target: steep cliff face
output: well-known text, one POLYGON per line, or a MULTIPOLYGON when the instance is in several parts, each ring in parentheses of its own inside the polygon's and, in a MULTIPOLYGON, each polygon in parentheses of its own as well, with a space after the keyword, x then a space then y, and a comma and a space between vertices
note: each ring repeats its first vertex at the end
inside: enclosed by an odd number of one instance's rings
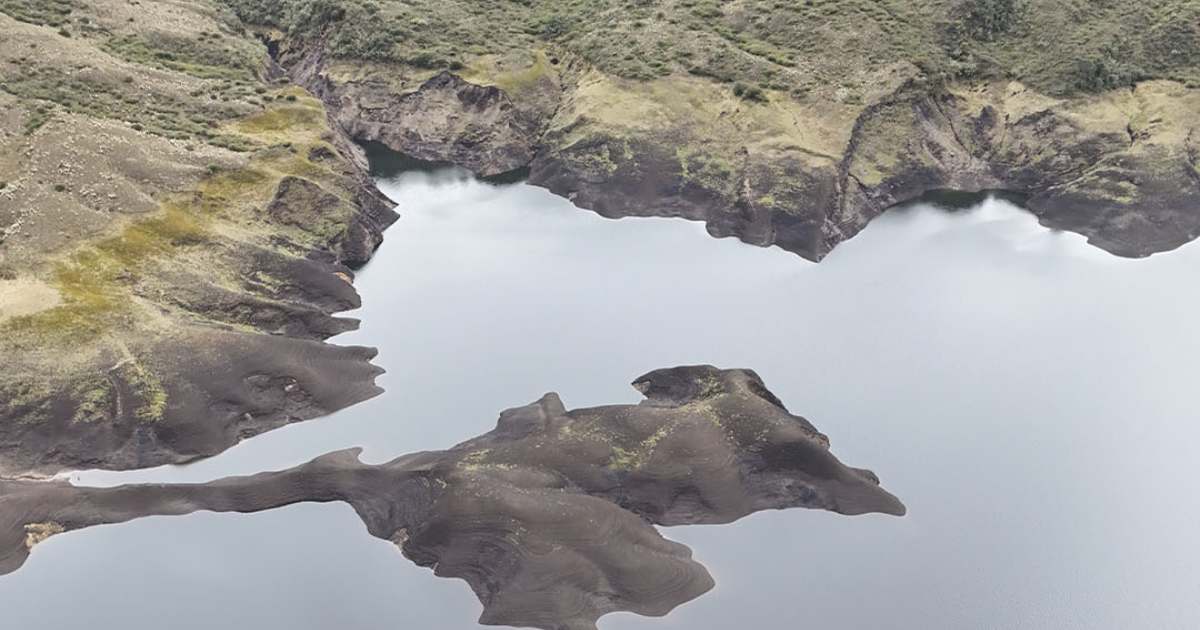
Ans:
POLYGON ((380 142, 418 159, 459 164, 482 176, 493 176, 528 167, 561 94, 558 76, 550 71, 551 63, 543 56, 534 59, 530 67, 506 74, 509 92, 494 85, 478 85, 450 72, 390 72, 391 68, 377 67, 369 63, 342 68, 362 78, 343 82, 329 72, 331 60, 325 39, 291 41, 276 33, 266 35, 279 63, 295 82, 322 99, 341 128, 355 140, 380 142))
POLYGON ((330 125, 322 104, 297 87, 278 81, 260 45, 230 16, 205 3, 144 2, 137 6, 102 1, 74 7, 63 26, 39 23, 39 15, 0 13, 0 49, 31 52, 19 62, 1 64, 0 179, 0 377, 0 475, 18 475, 84 467, 127 468, 176 463, 217 453, 246 437, 303 419, 320 416, 378 394, 372 349, 328 345, 322 341, 357 324, 334 314, 359 306, 352 270, 368 261, 396 213, 371 183, 362 152, 337 125, 330 125))
POLYGON ((486 176, 526 168, 529 180, 604 216, 672 216, 704 221, 714 236, 733 236, 757 245, 775 245, 817 261, 888 208, 938 189, 1005 189, 1027 197, 1027 206, 1047 226, 1083 233, 1095 245, 1120 256, 1143 256, 1177 247, 1200 234, 1200 178, 1195 165, 1193 112, 1200 111, 1198 92, 1172 81, 1148 81, 1128 89, 1069 99, 1048 97, 1013 81, 928 85, 915 67, 902 65, 865 103, 799 101, 782 96, 765 103, 743 99, 703 78, 674 76, 636 81, 610 76, 563 52, 536 51, 506 70, 489 59, 453 71, 427 72, 397 64, 369 64, 351 72, 316 40, 284 45, 281 62, 296 80, 319 94, 348 133, 422 159, 452 162, 486 176))
POLYGON ((1195 121, 1189 113, 1200 107, 1200 93, 1170 81, 1152 81, 1128 89, 1071 101, 1046 97, 1014 83, 954 87, 929 95, 905 91, 885 107, 893 111, 876 111, 861 120, 844 163, 846 178, 838 214, 854 232, 885 208, 939 187, 972 190, 995 188, 1017 192, 1026 198, 1025 205, 1046 226, 1081 233, 1094 245, 1120 256, 1139 257, 1176 248, 1200 235, 1200 189, 1189 147, 1195 121))

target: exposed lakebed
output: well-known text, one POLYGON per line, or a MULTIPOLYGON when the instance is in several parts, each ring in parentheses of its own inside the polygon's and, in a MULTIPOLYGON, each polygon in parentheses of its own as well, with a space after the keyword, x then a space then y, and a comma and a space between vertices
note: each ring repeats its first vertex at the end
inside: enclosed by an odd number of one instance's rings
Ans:
MULTIPOLYGON (((1193 596, 1200 588, 1197 487, 1190 464, 1197 456, 1193 379, 1200 342, 1194 323, 1200 312, 1200 251, 1194 247, 1140 261, 1120 260, 1084 244, 1081 237, 1044 230, 1023 211, 996 199, 954 214, 926 206, 891 211, 816 266, 780 250, 709 239, 700 225, 661 219, 606 221, 532 186, 484 184, 448 170, 384 176, 381 185, 405 215, 356 284, 363 295, 362 329, 337 341, 380 347, 386 394, 326 419, 278 430, 189 467, 80 475, 80 482, 195 481, 291 466, 334 449, 362 445, 371 463, 416 450, 443 448, 489 428, 497 412, 557 390, 570 408, 640 399, 625 383, 651 368, 692 362, 753 368, 793 411, 814 420, 846 462, 869 464, 910 508, 906 518, 848 517, 807 510, 761 513, 733 525, 663 529, 665 536, 688 544, 716 578, 717 589, 661 620, 614 614, 600 627, 760 628, 935 628, 1194 627, 1200 620, 1193 596)), ((157 518, 54 537, 37 548, 27 567, 0 580, 0 604, 15 627, 150 627, 207 628, 219 624, 265 628, 471 628, 481 608, 462 582, 438 580, 398 556, 393 545, 369 537, 346 505, 301 505, 252 516, 200 514, 180 519, 157 518)))

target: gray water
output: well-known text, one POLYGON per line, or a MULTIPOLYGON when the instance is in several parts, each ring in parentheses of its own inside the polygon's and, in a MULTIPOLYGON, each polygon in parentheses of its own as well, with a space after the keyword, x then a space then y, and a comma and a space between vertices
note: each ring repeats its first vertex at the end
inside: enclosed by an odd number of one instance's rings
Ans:
MULTIPOLYGON (((639 400, 628 381, 653 368, 686 363, 755 368, 784 403, 823 429, 843 462, 873 468, 910 509, 903 519, 797 510, 759 514, 731 526, 663 529, 665 536, 687 543, 718 579, 717 589, 660 620, 619 614, 602 619, 601 628, 773 629, 1189 629, 1200 627, 1200 507, 1195 369, 1200 351, 1200 246, 1137 261, 1117 259, 1084 244, 1079 236, 1045 231, 1025 212, 998 199, 952 214, 926 205, 891 211, 816 266, 786 252, 708 238, 699 224, 657 219, 603 220, 529 185, 492 186, 447 171, 406 173, 381 182, 405 215, 357 283, 365 301, 362 329, 337 341, 378 346, 388 394, 334 416, 263 435, 210 460, 182 468, 77 475, 77 483, 104 485, 135 481, 196 481, 293 465, 333 449, 363 444, 368 462, 445 446, 490 429, 501 409, 529 402, 553 389, 572 407, 639 400)), ((0 607, 8 627, 74 630, 192 628, 467 630, 481 609, 463 582, 438 579, 402 558, 391 544, 372 538, 345 505, 302 505, 263 514, 158 518, 57 536, 37 548, 23 570, 0 579, 0 607)))

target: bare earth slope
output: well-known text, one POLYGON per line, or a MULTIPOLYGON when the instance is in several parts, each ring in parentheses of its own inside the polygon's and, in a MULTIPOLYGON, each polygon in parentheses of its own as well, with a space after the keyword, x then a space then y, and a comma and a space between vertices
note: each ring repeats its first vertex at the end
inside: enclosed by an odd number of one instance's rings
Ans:
POLYGON ((356 139, 377 141, 419 158, 454 162, 485 176, 528 168, 529 180, 605 216, 678 216, 707 222, 710 233, 786 249, 817 261, 884 210, 935 189, 1006 189, 1028 196, 1027 206, 1045 225, 1080 232, 1098 246, 1121 256, 1142 256, 1174 248, 1200 235, 1200 136, 1194 131, 1200 106, 1200 5, 1183 0, 1136 3, 1081 3, 1064 0, 857 0, 784 3, 763 1, 557 2, 535 0, 508 3, 291 0, 271 11, 250 0, 229 0, 247 19, 260 21, 282 64, 295 80, 321 96, 342 126, 356 139))
POLYGON ((262 47, 227 9, 211 2, 6 0, 0 5, 0 361, 0 474, 52 473, 63 468, 153 466, 215 454, 244 438, 286 423, 321 415, 377 394, 372 349, 330 346, 321 341, 356 324, 331 314, 358 306, 350 268, 366 262, 396 214, 368 180, 361 151, 329 123, 320 101, 281 80, 262 47))
POLYGON ((759 510, 806 507, 853 515, 876 512, 902 516, 905 508, 869 471, 846 467, 829 452, 829 440, 802 417, 791 415, 752 371, 693 366, 657 370, 633 383, 648 397, 639 405, 618 405, 567 411, 555 393, 534 403, 503 412, 495 430, 444 451, 411 454, 381 465, 362 464, 357 449, 332 453, 292 469, 195 485, 137 485, 105 489, 81 488, 58 482, 0 481, 0 573, 17 570, 36 544, 57 533, 153 515, 187 514, 199 510, 253 512, 305 501, 345 501, 355 509, 373 536, 394 542, 409 559, 441 576, 465 579, 485 606, 480 623, 563 630, 594 630, 598 617, 619 610, 657 617, 711 589, 714 581, 686 547, 663 538, 652 525, 728 523, 759 510))

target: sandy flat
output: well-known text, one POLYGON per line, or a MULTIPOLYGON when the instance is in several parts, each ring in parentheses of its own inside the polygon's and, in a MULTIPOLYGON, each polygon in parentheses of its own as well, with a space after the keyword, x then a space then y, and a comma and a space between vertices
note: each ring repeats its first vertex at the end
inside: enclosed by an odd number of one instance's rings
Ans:
POLYGON ((16 279, 18 280, 0 281, 0 321, 15 317, 34 313, 54 307, 61 303, 62 299, 57 289, 41 281, 26 279, 16 279))

